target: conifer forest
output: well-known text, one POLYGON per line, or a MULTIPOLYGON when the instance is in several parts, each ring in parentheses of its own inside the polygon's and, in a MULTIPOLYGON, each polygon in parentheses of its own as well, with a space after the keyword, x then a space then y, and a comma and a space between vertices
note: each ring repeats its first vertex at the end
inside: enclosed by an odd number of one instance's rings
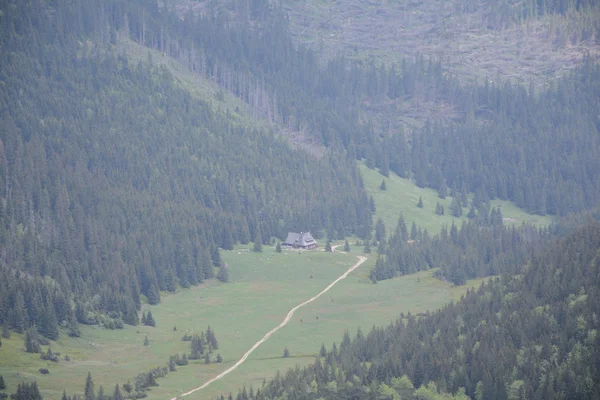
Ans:
MULTIPOLYGON (((245 355, 219 317, 238 318, 249 310, 223 309, 213 300, 184 306, 212 311, 190 331, 185 320, 166 327, 164 301, 194 290, 200 298, 237 287, 249 273, 249 265, 310 256, 322 250, 332 266, 342 255, 358 263, 342 277, 359 281, 365 290, 423 272, 449 287, 465 287, 463 295, 426 312, 400 312, 384 326, 337 326, 344 333, 300 356, 292 340, 278 350, 283 361, 261 379, 230 385, 215 398, 226 400, 458 399, 463 400, 600 399, 600 3, 590 0, 65 0, 1 0, 0 5, 0 387, 0 399, 123 400, 157 396, 157 389, 173 372, 181 384, 170 398, 205 398, 192 368, 205 368, 213 379, 245 355), (138 347, 162 356, 118 380, 96 384, 103 374, 92 362, 71 367, 86 374, 76 385, 61 383, 70 362, 87 359, 81 352, 68 356, 51 350, 88 343, 87 332, 139 333, 138 347), (406 212, 396 215, 394 225, 381 219, 382 206, 396 201, 393 183, 400 181, 415 195, 409 207, 429 218, 428 230, 406 212), (320 247, 308 252, 283 243, 289 232, 311 232, 320 247), (158 350, 167 331, 181 347, 158 350), (366 183, 362 168, 377 171, 377 181, 366 183), (507 205, 529 217, 518 220, 507 216, 507 205)), ((267 341, 285 314, 262 327, 267 341)), ((259 267, 249 279, 262 279, 259 267)), ((309 284, 316 272, 305 273, 309 284)))

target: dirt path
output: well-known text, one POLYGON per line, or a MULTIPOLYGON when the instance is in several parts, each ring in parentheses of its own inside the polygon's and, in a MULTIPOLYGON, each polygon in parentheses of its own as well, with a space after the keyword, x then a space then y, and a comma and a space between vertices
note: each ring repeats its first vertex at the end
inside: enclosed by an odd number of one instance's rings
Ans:
POLYGON ((280 329, 287 325, 296 311, 300 308, 312 302, 328 291, 341 280, 344 279, 353 271, 366 261, 368 257, 358 256, 359 261, 351 267, 344 273, 319 293, 311 298, 299 304, 290 310, 283 321, 277 326, 264 335, 264 337, 255 343, 243 356, 243 357, 232 366, 215 377, 206 382, 202 385, 189 391, 169 399, 172 400, 176 400, 194 393, 206 387, 215 381, 219 380, 239 367, 249 356, 257 348, 263 343, 272 335, 280 329))

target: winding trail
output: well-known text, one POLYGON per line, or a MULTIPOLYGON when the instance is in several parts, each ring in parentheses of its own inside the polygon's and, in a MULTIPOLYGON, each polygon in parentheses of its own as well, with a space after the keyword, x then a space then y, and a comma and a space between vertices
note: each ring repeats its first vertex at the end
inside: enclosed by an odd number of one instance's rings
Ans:
POLYGON ((311 298, 297 305, 290 310, 283 321, 277 326, 268 332, 247 351, 239 361, 238 361, 232 366, 215 377, 209 380, 202 385, 189 391, 171 398, 170 400, 176 400, 194 393, 206 387, 215 381, 219 380, 239 367, 250 355, 253 352, 273 334, 288 324, 296 311, 300 308, 312 302, 328 291, 340 281, 344 279, 352 272, 367 260, 367 257, 361 256, 357 256, 359 261, 351 267, 319 293, 311 298))

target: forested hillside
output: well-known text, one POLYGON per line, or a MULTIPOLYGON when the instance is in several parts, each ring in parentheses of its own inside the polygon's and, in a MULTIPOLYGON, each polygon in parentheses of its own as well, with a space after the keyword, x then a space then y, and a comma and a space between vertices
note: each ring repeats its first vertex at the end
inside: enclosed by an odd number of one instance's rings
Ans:
MULTIPOLYGON (((479 192, 486 198, 510 199, 531 213, 558 215, 587 208, 600 201, 598 171, 598 121, 594 111, 599 103, 597 55, 592 52, 577 61, 558 79, 548 79, 542 87, 510 83, 509 79, 490 77, 465 85, 448 68, 443 57, 419 54, 386 64, 339 56, 324 59, 312 48, 296 43, 284 9, 267 1, 196 2, 182 1, 153 8, 151 3, 116 1, 109 4, 97 4, 92 8, 108 22, 89 25, 107 38, 127 37, 179 60, 200 76, 211 78, 228 91, 248 103, 256 116, 286 130, 292 140, 345 149, 351 158, 366 159, 369 166, 378 167, 385 176, 391 169, 401 176, 415 179, 418 185, 437 189, 444 186, 460 191, 479 192)), ((556 9, 563 13, 578 9, 587 16, 599 16, 600 10, 587 4, 562 6, 548 3, 543 15, 556 9)), ((595 24, 588 18, 581 25, 592 48, 598 47, 595 24)), ((536 16, 526 6, 521 14, 528 20, 536 16)))
POLYGON ((0 323, 20 332, 34 323, 43 335, 56 339, 59 325, 70 326, 70 334, 77 335, 77 322, 93 324, 107 320, 105 325, 137 324, 142 295, 153 305, 160 300, 160 291, 195 285, 213 276, 213 265, 220 265, 219 248, 231 249, 235 242, 269 241, 272 236, 281 236, 289 229, 326 229, 344 234, 369 234, 372 214, 355 163, 334 150, 317 159, 303 152, 292 150, 287 142, 271 132, 249 129, 180 87, 166 69, 154 66, 151 61, 134 63, 124 55, 115 53, 116 23, 107 15, 117 3, 88 1, 62 2, 4 2, 1 9, 0 82, 0 323))
POLYGON ((467 294, 460 302, 419 318, 409 314, 384 328, 375 328, 367 334, 359 332, 352 341, 347 333, 342 341, 329 350, 322 349, 314 364, 308 368, 288 371, 258 390, 243 390, 236 399, 271 399, 275 398, 304 399, 394 399, 415 397, 421 399, 507 399, 550 399, 559 398, 594 399, 600 397, 600 343, 598 339, 599 322, 596 314, 600 306, 600 223, 592 222, 554 243, 545 252, 534 254, 527 264, 514 275, 507 274, 467 294))

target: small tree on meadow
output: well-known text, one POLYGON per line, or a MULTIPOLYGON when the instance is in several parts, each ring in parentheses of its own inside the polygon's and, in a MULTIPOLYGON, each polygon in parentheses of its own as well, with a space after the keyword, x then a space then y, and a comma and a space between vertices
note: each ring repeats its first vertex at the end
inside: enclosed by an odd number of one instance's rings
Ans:
POLYGON ((351 249, 349 244, 348 240, 346 240, 344 246, 344 251, 346 252, 350 252, 351 249))
POLYGON ((0 375, 0 390, 4 390, 6 389, 6 385, 4 379, 2 375, 0 375))
POLYGON ((419 197, 419 199, 417 205, 418 208, 423 208, 424 205, 423 204, 422 197, 419 197))
POLYGON ((325 247, 325 251, 328 252, 332 252, 332 248, 330 240, 327 240, 325 247))
POLYGON ((152 311, 148 311, 146 318, 145 325, 154 327, 155 325, 156 324, 151 312, 152 311))
POLYGON ((277 253, 281 253, 282 251, 282 249, 279 241, 278 240, 276 247, 276 251, 277 253))
POLYGON ((229 279, 228 274, 228 270, 226 266, 221 266, 217 275, 217 279, 222 282, 228 282, 229 279))
POLYGON ((384 180, 382 180, 381 185, 380 183, 379 189, 383 191, 386 191, 387 189, 386 181, 384 180))
POLYGON ((286 358, 288 358, 290 355, 290 353, 287 347, 286 346, 283 353, 283 357, 286 358))

